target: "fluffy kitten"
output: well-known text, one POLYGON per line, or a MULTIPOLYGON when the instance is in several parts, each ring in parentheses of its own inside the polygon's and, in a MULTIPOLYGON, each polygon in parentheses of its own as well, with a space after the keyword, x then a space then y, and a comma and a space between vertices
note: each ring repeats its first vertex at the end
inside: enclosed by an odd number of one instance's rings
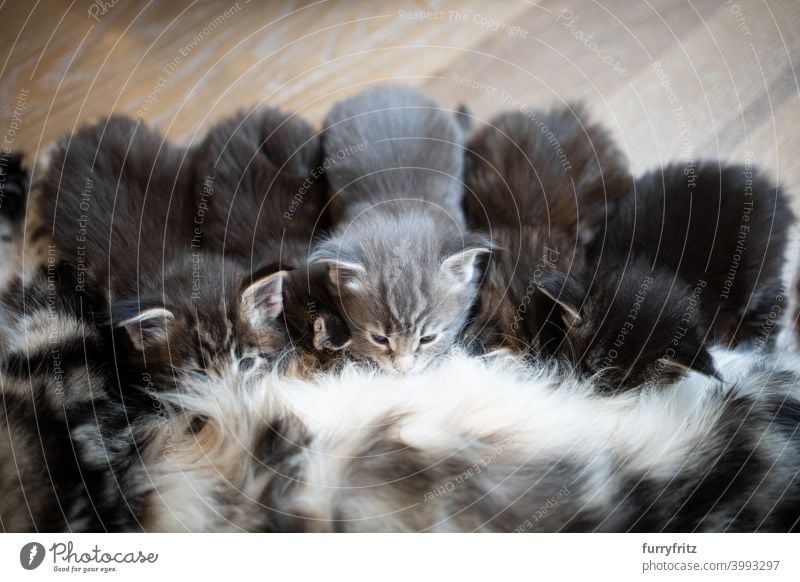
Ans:
POLYGON ((327 266, 330 280, 329 286, 351 331, 350 352, 392 371, 410 371, 424 366, 452 345, 465 322, 478 290, 478 261, 491 250, 486 238, 466 231, 462 206, 463 133, 454 116, 414 90, 397 87, 377 87, 335 105, 325 123, 324 150, 329 166, 326 174, 332 189, 331 205, 339 222, 330 237, 316 246, 311 261, 327 266))
POLYGON ((115 477, 108 462, 109 457, 128 458, 134 454, 125 435, 125 427, 134 417, 142 399, 137 390, 128 390, 123 409, 119 386, 142 377, 124 366, 125 357, 117 357, 110 328, 99 325, 95 319, 96 306, 90 293, 76 291, 76 270, 52 260, 32 274, 27 282, 17 279, 2 295, 0 302, 0 332, 2 336, 0 351, 0 383, 2 387, 3 413, 0 417, 0 480, 4 494, 0 504, 0 527, 7 531, 99 531, 119 528, 112 523, 124 519, 115 477), (116 438, 105 442, 96 440, 102 431, 116 438))
POLYGON ((606 236, 591 247, 590 261, 617 261, 630 255, 647 258, 653 265, 681 278, 691 287, 703 285, 699 303, 708 325, 703 329, 710 341, 733 344, 754 338, 767 318, 771 307, 785 297, 786 291, 781 275, 789 228, 794 219, 784 191, 751 166, 728 165, 712 162, 701 162, 691 168, 675 164, 648 173, 638 179, 632 191, 616 203, 610 216, 606 236))
POLYGON ((703 336, 705 319, 697 304, 697 298, 702 288, 691 289, 681 278, 662 269, 654 269, 649 261, 635 256, 626 261, 621 258, 598 264, 588 261, 596 269, 568 275, 557 273, 546 276, 540 282, 540 290, 557 301, 566 334, 561 344, 555 344, 557 352, 586 376, 593 376, 598 389, 605 391, 639 388, 651 384, 672 382, 688 370, 716 377, 717 372, 703 336))
POLYGON ((241 113, 212 127, 204 138, 189 154, 194 176, 191 196, 195 210, 193 243, 198 247, 244 261, 257 268, 265 264, 280 263, 296 267, 306 262, 312 238, 318 231, 327 227, 323 213, 326 195, 323 171, 321 146, 313 129, 299 117, 286 115, 274 109, 259 109, 246 113, 241 113))
POLYGON ((561 312, 580 307, 583 290, 563 284, 586 270, 580 240, 587 240, 605 224, 609 205, 629 188, 632 181, 624 158, 602 125, 591 123, 581 105, 573 105, 543 113, 532 110, 504 113, 494 118, 471 138, 468 145, 466 210, 470 226, 486 231, 499 247, 490 258, 479 298, 479 306, 465 334, 467 344, 482 351, 506 348, 525 351, 539 357, 556 353, 565 338, 561 312))
POLYGON ((326 194, 322 149, 315 133, 309 125, 299 117, 286 115, 274 109, 260 109, 247 114, 241 113, 212 127, 202 142, 189 153, 193 176, 191 193, 194 207, 192 247, 219 254, 257 270, 266 266, 288 270, 283 289, 284 298, 282 319, 292 339, 309 351, 325 351, 324 345, 337 351, 349 342, 349 332, 337 312, 334 301, 326 287, 327 271, 318 267, 308 267, 307 262, 312 242, 320 231, 328 226, 324 209, 326 194))
POLYGON ((44 176, 38 206, 52 232, 57 255, 77 268, 77 287, 97 289, 108 305, 106 311, 114 325, 126 331, 135 350, 141 353, 151 372, 168 385, 178 377, 201 373, 216 375, 225 367, 249 369, 271 357, 285 346, 285 332, 277 320, 282 308, 283 272, 264 273, 256 279, 244 265, 191 247, 193 213, 186 188, 187 179, 182 162, 182 153, 149 128, 124 117, 112 117, 62 140, 55 146, 49 168, 44 176))
MULTIPOLYGON (((572 289, 558 284, 558 280, 569 280, 564 273, 582 272, 585 262, 572 237, 554 230, 548 237, 545 229, 533 226, 511 227, 500 225, 492 230, 492 240, 499 248, 493 252, 486 267, 475 309, 463 333, 463 342, 473 353, 482 354, 504 349, 522 353, 535 359, 540 359, 556 353, 564 341, 565 334, 562 312, 566 309, 553 298, 560 299, 564 306, 572 289)), ((581 295, 571 297, 576 304, 580 303, 581 295)))
POLYGON ((771 329, 770 312, 787 298, 781 274, 789 227, 793 219, 783 191, 763 177, 757 170, 743 166, 728 166, 705 162, 689 168, 672 165, 639 178, 627 196, 615 202, 609 215, 606 235, 598 237, 589 250, 589 264, 596 267, 571 283, 582 302, 562 297, 567 312, 580 313, 578 319, 567 316, 565 352, 586 373, 601 373, 609 389, 638 386, 644 382, 667 379, 686 368, 713 375, 717 373, 705 346, 710 343, 771 342, 769 335, 761 341, 763 329, 771 329))
POLYGON ((589 241, 607 221, 610 205, 627 192, 632 182, 627 161, 614 142, 609 131, 600 124, 591 122, 587 113, 579 103, 544 113, 529 109, 503 113, 493 118, 470 138, 467 148, 467 189, 465 205, 470 225, 491 231, 497 228, 532 226, 544 229, 548 235, 555 231, 579 241, 589 241))
POLYGON ((800 365, 796 357, 768 358, 719 351, 720 368, 725 370, 725 383, 694 374, 663 390, 599 398, 591 382, 579 381, 551 367, 526 368, 513 358, 475 358, 453 355, 413 376, 382 376, 356 367, 306 383, 271 377, 256 383, 231 382, 217 391, 189 388, 174 399, 180 410, 170 415, 150 435, 141 466, 125 482, 139 483, 130 499, 145 510, 141 527, 154 531, 675 531, 795 531, 800 523, 800 454, 795 433, 800 418, 797 382, 800 365), (186 419, 201 416, 206 422, 189 432, 186 419), (169 454, 155 452, 172 434, 169 454))

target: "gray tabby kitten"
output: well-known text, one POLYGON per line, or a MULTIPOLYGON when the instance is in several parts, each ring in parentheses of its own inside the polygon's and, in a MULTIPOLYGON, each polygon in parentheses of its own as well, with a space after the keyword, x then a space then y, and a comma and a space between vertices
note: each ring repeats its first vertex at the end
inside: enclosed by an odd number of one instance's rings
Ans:
POLYGON ((462 209, 463 131, 454 116, 411 88, 377 87, 337 104, 325 122, 323 145, 332 193, 331 205, 338 224, 330 237, 316 247, 311 260, 328 268, 329 286, 351 331, 351 352, 391 371, 408 371, 420 368, 451 347, 466 321, 477 292, 479 275, 478 260, 490 251, 491 245, 485 237, 467 231, 462 209))
POLYGON ((796 531, 800 525, 800 445, 796 434, 800 420, 800 396, 797 385, 800 363, 796 356, 781 357, 717 351, 726 383, 694 373, 663 389, 598 397, 595 386, 548 365, 530 369, 515 358, 474 358, 455 354, 413 376, 380 375, 354 366, 310 383, 270 377, 251 382, 228 382, 215 391, 187 386, 181 394, 163 394, 164 402, 175 402, 175 412, 155 420, 141 449, 141 460, 124 479, 131 488, 124 497, 145 510, 139 519, 143 529, 154 531, 585 531, 796 531), (191 428, 191 418, 206 419, 191 428))

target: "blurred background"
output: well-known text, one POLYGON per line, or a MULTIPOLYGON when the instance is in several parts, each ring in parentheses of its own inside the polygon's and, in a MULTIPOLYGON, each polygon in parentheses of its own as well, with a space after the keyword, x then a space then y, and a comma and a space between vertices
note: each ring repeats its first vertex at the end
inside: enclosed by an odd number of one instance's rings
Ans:
POLYGON ((112 113, 124 113, 150 122, 173 139, 187 143, 199 138, 207 126, 239 109, 265 104, 296 112, 318 126, 332 103, 373 83, 392 82, 418 86, 449 108, 465 102, 476 117, 486 121, 496 112, 523 107, 546 108, 562 102, 583 100, 595 119, 608 125, 629 155, 635 173, 671 161, 708 158, 755 163, 794 193, 800 192, 800 4, 796 1, 736 1, 514 0, 483 2, 477 0, 265 2, 253 0, 143 2, 132 0, 2 2, 0 12, 5 32, 0 40, 3 146, 23 150, 31 156, 79 125, 112 113))

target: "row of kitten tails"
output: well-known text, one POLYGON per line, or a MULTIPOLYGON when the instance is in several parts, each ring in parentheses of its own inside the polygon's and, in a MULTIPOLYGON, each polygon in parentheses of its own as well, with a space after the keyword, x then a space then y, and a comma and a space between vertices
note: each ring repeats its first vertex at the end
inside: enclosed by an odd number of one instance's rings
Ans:
POLYGON ((682 166, 674 164, 633 179, 626 163, 606 130, 590 122, 581 106, 574 105, 544 113, 534 111, 503 113, 474 134, 467 146, 467 213, 472 227, 484 230, 506 250, 493 253, 481 292, 477 314, 467 329, 467 341, 480 350, 507 349, 565 359, 588 376, 598 375, 598 385, 610 390, 670 381, 689 369, 709 375, 718 374, 706 346, 712 344, 771 343, 772 312, 787 294, 782 272, 792 215, 783 191, 750 165, 736 166, 705 162, 682 166))
POLYGON ((800 517, 799 362, 796 357, 719 351, 715 354, 728 382, 694 374, 658 391, 598 398, 595 385, 548 364, 531 367, 512 357, 475 358, 455 352, 414 376, 386 376, 355 366, 304 383, 278 374, 259 377, 232 373, 219 382, 198 375, 178 388, 154 391, 147 373, 109 351, 125 332, 92 319, 92 297, 76 290, 76 269, 53 262, 3 294, 2 441, 0 445, 0 476, 4 489, 0 515, 5 530, 311 531, 796 531, 800 517))
MULTIPOLYGON (((305 285, 304 270, 287 274, 287 269, 303 264, 322 209, 325 185, 310 173, 320 166, 322 153, 315 133, 305 122, 270 109, 250 111, 216 125, 195 148, 177 148, 147 126, 125 117, 112 117, 85 127, 54 145, 33 204, 51 231, 58 257, 77 268, 81 286, 99 291, 111 322, 128 333, 131 349, 140 351, 159 388, 197 375, 225 376, 232 369, 247 374, 268 366, 293 343, 308 346, 330 343, 335 337, 325 337, 325 327, 314 329, 315 320, 328 316, 324 288, 317 295, 305 285), (299 209, 286 219, 298 193, 305 194, 299 209), (311 315, 309 304, 312 298, 322 306, 311 315)), ((327 334, 333 336, 337 326, 328 326, 327 334)))

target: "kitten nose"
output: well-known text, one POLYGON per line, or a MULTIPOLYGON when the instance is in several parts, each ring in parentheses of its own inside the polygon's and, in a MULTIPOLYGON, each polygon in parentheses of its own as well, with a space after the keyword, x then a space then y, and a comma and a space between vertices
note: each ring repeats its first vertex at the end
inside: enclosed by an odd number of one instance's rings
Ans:
POLYGON ((407 355, 394 358, 394 365, 396 370, 402 372, 408 371, 413 366, 415 358, 413 354, 409 354, 407 355))

